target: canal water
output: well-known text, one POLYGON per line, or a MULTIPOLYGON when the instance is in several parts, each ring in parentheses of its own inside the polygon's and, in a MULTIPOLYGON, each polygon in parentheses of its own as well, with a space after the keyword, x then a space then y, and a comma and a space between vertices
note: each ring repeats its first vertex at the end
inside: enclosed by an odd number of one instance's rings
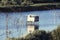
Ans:
POLYGON ((8 13, 8 16, 7 18, 6 16, 7 14, 2 12, 0 14, 0 40, 5 40, 6 36, 6 24, 8 21, 7 27, 8 25, 8 31, 11 33, 7 36, 12 37, 19 37, 27 34, 27 26, 26 25, 27 21, 26 23, 27 15, 31 14, 34 15, 38 15, 39 17, 39 23, 38 21, 39 25, 39 30, 51 31, 57 28, 58 25, 60 25, 60 10, 58 9, 54 10, 47 10, 41 11, 37 11, 23 12, 12 12, 8 13), (8 20, 6 22, 6 17, 8 20))

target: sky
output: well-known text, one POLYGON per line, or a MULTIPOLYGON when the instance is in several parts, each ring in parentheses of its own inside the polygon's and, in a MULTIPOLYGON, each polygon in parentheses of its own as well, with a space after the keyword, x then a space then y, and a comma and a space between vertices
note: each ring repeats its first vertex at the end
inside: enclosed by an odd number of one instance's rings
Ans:
MULTIPOLYGON (((8 13, 8 22, 7 20, 8 24, 8 30, 11 31, 11 34, 8 36, 12 37, 16 37, 17 36, 18 38, 18 34, 20 37, 20 34, 26 34, 27 32, 27 28, 26 23, 27 15, 31 14, 34 15, 38 15, 39 17, 39 23, 38 21, 39 25, 39 30, 51 31, 57 28, 58 25, 60 25, 60 10, 56 9, 58 10, 51 10, 41 11, 37 11, 23 12, 16 12, 8 13)), ((0 39, 3 40, 5 39, 6 33, 6 14, 4 13, 0 13, 0 39)))

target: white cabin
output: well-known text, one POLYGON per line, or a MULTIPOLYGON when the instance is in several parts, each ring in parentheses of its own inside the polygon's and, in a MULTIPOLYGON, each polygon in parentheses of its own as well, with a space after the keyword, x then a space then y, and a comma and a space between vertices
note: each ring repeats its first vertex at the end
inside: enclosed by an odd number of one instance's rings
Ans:
POLYGON ((39 20, 39 16, 33 15, 28 15, 27 18, 27 22, 38 22, 39 20))
POLYGON ((37 25, 28 25, 27 28, 28 33, 31 33, 35 30, 39 29, 39 26, 37 25))

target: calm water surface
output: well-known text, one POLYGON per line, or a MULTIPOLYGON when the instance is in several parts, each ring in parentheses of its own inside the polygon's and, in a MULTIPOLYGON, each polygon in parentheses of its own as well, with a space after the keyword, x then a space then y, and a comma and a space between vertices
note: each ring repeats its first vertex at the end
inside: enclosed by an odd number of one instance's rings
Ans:
MULTIPOLYGON (((8 31, 9 31, 12 33, 8 36, 10 37, 19 37, 25 35, 27 32, 26 19, 27 15, 31 14, 34 15, 38 15, 39 17, 39 30, 51 31, 57 28, 57 27, 60 23, 60 10, 56 9, 58 10, 52 10, 42 11, 38 11, 24 12, 16 12, 8 13, 8 22, 7 20, 8 24, 7 23, 8 27, 8 31), (20 36, 18 36, 18 35, 19 35, 20 36)), ((0 40, 5 40, 6 36, 6 14, 4 13, 0 13, 0 40)))

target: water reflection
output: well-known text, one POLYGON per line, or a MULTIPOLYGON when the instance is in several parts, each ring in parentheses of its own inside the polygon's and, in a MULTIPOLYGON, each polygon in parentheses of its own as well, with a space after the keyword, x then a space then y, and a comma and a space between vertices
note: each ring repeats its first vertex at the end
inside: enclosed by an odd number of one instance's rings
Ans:
POLYGON ((27 25, 27 32, 30 33, 31 33, 36 30, 39 30, 39 25, 35 24, 35 25, 30 24, 32 25, 27 25))
MULTIPOLYGON (((39 28, 39 30, 43 30, 50 31, 55 29, 60 23, 60 18, 58 14, 60 14, 60 10, 49 10, 47 11, 40 11, 26 12, 18 12, 14 13, 16 12, 10 13, 8 13, 9 17, 8 15, 8 31, 11 31, 11 35, 10 33, 9 37, 19 37, 17 36, 21 37, 19 36, 23 35, 27 34, 27 27, 33 27, 31 26, 36 27, 38 26, 39 28), (27 15, 30 15, 28 14, 37 15, 39 16, 39 24, 37 25, 26 25, 26 19, 27 15), (54 14, 55 14, 55 15, 54 16, 54 14)), ((0 13, 0 39, 3 40, 5 39, 6 35, 6 14, 4 13, 0 13)))

